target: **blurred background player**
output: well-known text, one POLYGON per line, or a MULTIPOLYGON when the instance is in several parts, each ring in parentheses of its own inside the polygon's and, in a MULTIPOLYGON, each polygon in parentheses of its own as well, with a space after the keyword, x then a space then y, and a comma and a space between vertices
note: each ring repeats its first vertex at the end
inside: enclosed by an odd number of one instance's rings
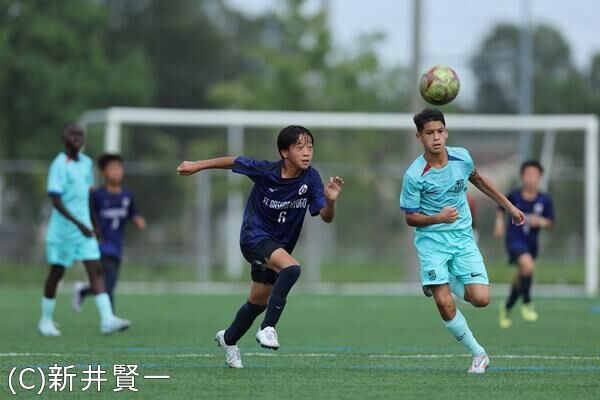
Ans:
POLYGON ((61 336, 53 320, 53 316, 55 308, 57 287, 67 269, 76 261, 82 261, 89 277, 91 290, 95 295, 95 301, 101 317, 101 333, 107 334, 126 329, 130 326, 130 322, 113 316, 109 297, 106 293, 100 262, 100 255, 98 243, 94 235, 90 213, 89 193, 93 183, 93 164, 91 159, 80 151, 85 141, 83 129, 74 124, 69 124, 64 127, 62 138, 66 149, 53 160, 49 170, 47 189, 53 205, 46 238, 46 253, 50 269, 45 284, 41 306, 42 314, 37 327, 43 336, 61 336))
POLYGON ((497 238, 505 235, 506 248, 511 264, 517 263, 517 269, 510 293, 506 302, 500 305, 499 325, 503 328, 508 328, 512 324, 510 313, 512 308, 521 295, 523 299, 523 304, 521 308, 521 314, 524 321, 535 322, 538 318, 538 314, 533 307, 530 294, 536 257, 538 252, 538 237, 540 229, 552 229, 554 221, 554 213, 552 201, 548 194, 540 192, 539 187, 543 171, 542 165, 538 161, 532 160, 523 163, 520 170, 521 187, 510 192, 507 196, 509 200, 526 214, 526 223, 520 226, 509 225, 509 229, 505 228, 505 214, 502 209, 497 212, 494 234, 497 238))
POLYGON ((281 130, 276 143, 282 160, 276 162, 258 161, 244 157, 228 157, 192 162, 184 161, 177 169, 178 174, 189 175, 210 168, 231 169, 235 173, 246 175, 255 183, 249 196, 241 229, 240 246, 245 259, 251 263, 251 275, 252 281, 248 300, 239 310, 229 328, 217 332, 215 341, 225 350, 226 362, 231 368, 242 368, 242 362, 237 342, 248 330, 256 318, 266 309, 266 314, 256 336, 257 341, 262 347, 275 350, 280 347, 275 327, 285 307, 287 295, 299 277, 301 268, 298 261, 291 256, 299 236, 307 209, 313 217, 318 215, 328 224, 335 217, 335 202, 345 183, 340 177, 331 178, 324 188, 319 172, 311 166, 313 155, 313 134, 302 126, 291 125, 281 130))
POLYGON ((448 135, 443 114, 438 109, 426 109, 413 117, 417 132, 416 137, 423 145, 424 153, 411 164, 404 176, 400 201, 401 208, 405 211, 406 223, 412 227, 416 227, 415 242, 421 268, 421 279, 426 295, 433 297, 445 326, 457 340, 471 352, 473 358, 468 373, 484 373, 489 364, 489 358, 484 348, 476 341, 463 315, 456 307, 452 294, 480 308, 489 305, 489 283, 486 269, 481 255, 473 236, 472 222, 466 195, 467 180, 507 211, 516 224, 524 223, 524 216, 495 186, 490 180, 480 175, 475 168, 469 152, 463 148, 445 146, 448 135))
MULTIPOLYGON (((101 259, 106 288, 114 313, 115 307, 114 293, 121 263, 125 227, 128 221, 132 221, 137 228, 143 231, 146 227, 146 220, 139 213, 132 192, 122 185, 124 174, 123 160, 121 156, 116 154, 102 154, 97 161, 97 165, 101 173, 104 182, 103 186, 93 192, 91 196, 91 203, 93 216, 99 236, 101 259)), ((82 282, 76 282, 74 290, 73 308, 79 312, 85 298, 92 293, 90 286, 82 282)))

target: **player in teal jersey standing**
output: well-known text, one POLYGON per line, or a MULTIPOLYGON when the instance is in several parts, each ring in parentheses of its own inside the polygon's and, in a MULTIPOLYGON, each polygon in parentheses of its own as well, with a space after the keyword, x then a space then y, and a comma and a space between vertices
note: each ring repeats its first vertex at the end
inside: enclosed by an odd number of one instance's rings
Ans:
POLYGON ((114 316, 109 297, 106 292, 100 261, 99 246, 92 227, 89 200, 89 193, 93 183, 93 164, 91 159, 80 151, 85 141, 84 131, 76 124, 67 124, 63 130, 62 138, 65 148, 53 161, 49 170, 47 188, 53 206, 46 237, 46 254, 50 269, 44 285, 44 295, 41 302, 42 314, 38 326, 39 332, 45 336, 60 336, 60 332, 53 320, 57 288, 67 268, 77 261, 82 261, 90 280, 90 284, 101 319, 100 330, 103 335, 127 329, 130 325, 129 321, 114 316))
POLYGON ((463 148, 445 146, 448 134, 443 113, 436 109, 426 109, 416 115, 413 119, 417 129, 416 137, 423 145, 424 153, 411 164, 404 176, 400 201, 401 209, 405 211, 407 224, 416 228, 415 243, 420 262, 422 286, 425 294, 433 297, 446 327, 457 340, 467 347, 473 357, 469 373, 484 373, 489 363, 489 358, 485 350, 475 339, 463 315, 456 307, 452 294, 476 307, 486 307, 489 302, 489 281, 483 260, 473 236, 472 221, 466 194, 467 180, 502 207, 511 217, 514 224, 521 225, 525 220, 524 214, 505 197, 490 180, 480 175, 475 168, 469 152, 463 148))

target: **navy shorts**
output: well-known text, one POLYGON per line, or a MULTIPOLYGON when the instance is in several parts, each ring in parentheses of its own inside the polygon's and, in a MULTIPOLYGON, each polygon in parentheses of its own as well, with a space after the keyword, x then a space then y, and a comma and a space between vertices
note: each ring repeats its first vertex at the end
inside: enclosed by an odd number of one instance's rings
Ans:
POLYGON ((283 246, 269 239, 265 239, 256 245, 252 244, 241 244, 241 250, 244 257, 251 265, 251 278, 254 282, 272 285, 275 283, 279 274, 267 267, 266 262, 277 249, 283 248, 283 246))
POLYGON ((509 256, 509 264, 516 264, 519 257, 524 254, 530 254, 534 260, 537 255, 537 249, 527 245, 523 244, 520 245, 507 247, 507 251, 509 256))

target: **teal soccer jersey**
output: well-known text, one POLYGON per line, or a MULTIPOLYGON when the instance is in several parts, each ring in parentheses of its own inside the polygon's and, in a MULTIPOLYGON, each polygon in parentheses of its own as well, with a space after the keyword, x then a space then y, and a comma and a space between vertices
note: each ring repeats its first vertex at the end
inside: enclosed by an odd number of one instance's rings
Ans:
MULTIPOLYGON (((91 229, 92 227, 89 205, 89 192, 93 182, 93 161, 87 156, 80 152, 78 161, 72 160, 64 153, 60 153, 53 161, 49 170, 47 188, 49 194, 59 195, 66 209, 76 218, 91 229)), ((98 245, 95 238, 88 238, 84 236, 74 223, 68 220, 57 210, 53 207, 46 236, 47 246, 47 255, 49 263, 68 266, 74 261, 99 259, 98 245)))
POLYGON ((416 212, 427 215, 437 214, 445 207, 452 207, 458 210, 458 217, 455 222, 435 224, 416 228, 415 244, 419 256, 422 285, 432 285, 448 283, 449 273, 455 276, 465 284, 488 284, 486 269, 472 234, 472 219, 466 195, 468 180, 475 168, 469 153, 465 148, 447 147, 448 163, 442 168, 432 168, 422 155, 411 164, 404 176, 400 201, 401 209, 409 213, 416 212))
POLYGON ((446 231, 470 228, 472 224, 472 220, 466 196, 468 178, 474 170, 474 164, 467 149, 455 147, 447 147, 448 155, 448 164, 440 169, 432 168, 422 155, 411 164, 404 176, 400 201, 400 208, 407 212, 417 212, 427 215, 433 215, 438 213, 445 207, 452 207, 457 209, 459 216, 453 224, 436 224, 417 228, 417 232, 434 231, 446 231))

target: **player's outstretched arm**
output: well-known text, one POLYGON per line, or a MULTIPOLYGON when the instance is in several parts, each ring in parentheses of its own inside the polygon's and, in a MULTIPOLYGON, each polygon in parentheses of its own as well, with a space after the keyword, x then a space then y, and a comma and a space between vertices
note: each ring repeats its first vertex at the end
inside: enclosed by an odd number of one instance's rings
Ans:
POLYGON ((521 225, 525 223, 525 216, 523 212, 514 206, 494 184, 487 178, 479 174, 477 170, 474 170, 469 177, 469 181, 482 192, 492 199, 500 206, 511 216, 512 220, 515 225, 521 225))
POLYGON ((324 195, 325 193, 326 205, 320 211, 320 216, 324 222, 329 223, 334 219, 335 215, 335 202, 342 190, 344 185, 344 181, 341 177, 335 176, 337 177, 331 177, 325 188, 324 195))
POLYGON ((51 194, 50 196, 54 207, 67 219, 77 226, 84 236, 89 237, 94 236, 94 232, 71 214, 66 208, 63 203, 60 195, 55 194, 51 194))
POLYGON ((210 159, 206 160, 192 161, 184 161, 178 166, 177 170, 177 174, 181 175, 188 176, 200 171, 208 169, 231 169, 233 168, 236 157, 222 157, 220 158, 210 159))

